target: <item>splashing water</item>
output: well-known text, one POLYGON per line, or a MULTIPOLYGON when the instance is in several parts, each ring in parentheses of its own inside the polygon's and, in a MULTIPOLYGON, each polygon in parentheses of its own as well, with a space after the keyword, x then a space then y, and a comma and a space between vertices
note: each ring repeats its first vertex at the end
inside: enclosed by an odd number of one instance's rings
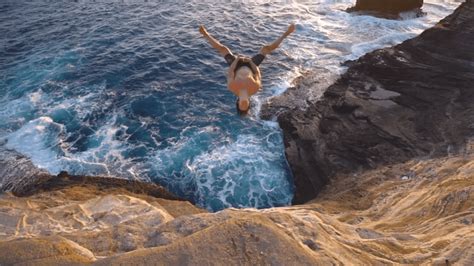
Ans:
POLYGON ((316 66, 323 67, 338 75, 345 70, 339 63, 349 59, 355 59, 371 50, 396 44, 416 35, 450 13, 459 3, 455 1, 425 1, 424 10, 428 16, 394 21, 366 16, 357 16, 344 12, 354 1, 289 2, 277 4, 266 2, 215 4, 193 1, 177 4, 158 2, 121 1, 35 2, 21 3, 9 1, 0 4, 0 130, 0 138, 6 139, 6 145, 30 157, 36 165, 54 174, 64 170, 73 174, 108 175, 156 182, 210 210, 219 210, 230 206, 259 208, 291 204, 293 187, 290 172, 284 156, 282 135, 276 123, 260 120, 258 116, 260 105, 267 98, 283 92, 293 78, 303 71, 316 66), (226 88, 226 63, 199 35, 197 28, 200 24, 206 25, 210 33, 238 54, 254 55, 265 44, 275 40, 291 22, 297 22, 297 31, 276 51, 266 58, 262 66, 264 88, 254 99, 255 107, 249 117, 241 118, 235 112, 235 99, 226 88))

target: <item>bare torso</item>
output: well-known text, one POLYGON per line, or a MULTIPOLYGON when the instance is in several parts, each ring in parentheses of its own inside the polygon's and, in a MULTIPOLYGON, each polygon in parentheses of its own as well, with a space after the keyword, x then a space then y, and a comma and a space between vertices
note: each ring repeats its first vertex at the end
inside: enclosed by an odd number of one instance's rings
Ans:
POLYGON ((259 68, 252 62, 249 63, 252 69, 245 66, 239 68, 235 70, 237 64, 238 63, 234 62, 229 69, 228 78, 228 89, 232 92, 237 96, 241 96, 242 90, 246 90, 246 95, 250 96, 258 92, 261 87, 261 74, 259 68))

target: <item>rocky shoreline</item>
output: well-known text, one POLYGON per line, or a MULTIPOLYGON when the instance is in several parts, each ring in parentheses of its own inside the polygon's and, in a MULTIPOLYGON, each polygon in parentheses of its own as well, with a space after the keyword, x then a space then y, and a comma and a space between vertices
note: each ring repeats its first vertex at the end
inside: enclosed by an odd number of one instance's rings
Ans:
POLYGON ((474 1, 468 0, 459 7, 453 14, 415 38, 393 47, 374 51, 349 64, 349 69, 315 101, 307 103, 307 107, 302 109, 292 103, 302 101, 300 90, 312 92, 321 90, 319 83, 306 82, 304 77, 299 84, 265 106, 264 113, 278 113, 277 119, 283 131, 286 156, 294 175, 296 189, 294 204, 300 204, 314 198, 336 173, 353 171, 401 162, 418 157, 436 157, 459 153, 463 153, 474 135, 474 50, 471 46, 474 42, 474 1))
POLYGON ((259 210, 253 209, 228 209, 215 213, 208 213, 186 201, 158 198, 126 186, 106 186, 94 178, 86 178, 79 182, 67 177, 52 178, 42 184, 43 189, 36 190, 33 195, 20 197, 7 193, 0 194, 0 265, 82 265, 87 264, 110 265, 268 265, 369 264, 421 264, 444 265, 451 263, 468 264, 474 261, 474 161, 473 154, 435 159, 411 161, 347 175, 337 175, 332 179, 333 185, 322 192, 317 199, 302 205, 259 210))
POLYGON ((336 78, 319 68, 297 80, 297 85, 270 102, 263 111, 269 119, 275 113, 284 133, 286 155, 294 174, 296 189, 295 206, 265 209, 228 209, 215 213, 209 213, 173 195, 158 185, 103 177, 70 176, 66 172, 54 177, 35 167, 27 158, 10 150, 0 150, 0 191, 9 191, 0 194, 0 265, 116 265, 235 265, 416 264, 449 265, 453 263, 469 265, 474 261, 474 120, 474 53, 471 46, 474 42, 474 1, 468 0, 451 15, 418 37, 391 48, 375 51, 350 64, 349 70, 332 85, 336 78))

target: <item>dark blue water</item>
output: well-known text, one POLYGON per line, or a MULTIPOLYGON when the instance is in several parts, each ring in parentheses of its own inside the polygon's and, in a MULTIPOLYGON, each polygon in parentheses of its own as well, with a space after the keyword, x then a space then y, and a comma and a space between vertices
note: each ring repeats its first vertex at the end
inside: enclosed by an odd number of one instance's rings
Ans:
POLYGON ((0 136, 8 140, 6 145, 30 157, 35 164, 55 174, 64 170, 73 174, 106 175, 157 182, 175 193, 211 210, 219 210, 229 206, 258 208, 287 205, 291 202, 293 190, 291 174, 284 156, 282 134, 276 123, 258 119, 259 105, 268 97, 281 92, 298 73, 316 64, 325 66, 335 72, 343 71, 339 63, 373 49, 396 43, 413 36, 450 11, 451 6, 432 5, 435 16, 396 22, 367 17, 356 17, 342 12, 352 1, 326 1, 322 3, 289 3, 277 5, 263 2, 218 4, 196 1, 179 2, 97 1, 34 1, 30 2, 1 1, 0 8, 0 136), (254 100, 255 107, 249 116, 242 118, 235 113, 235 97, 226 89, 226 66, 224 60, 199 36, 198 25, 205 24, 210 33, 238 54, 254 55, 265 44, 277 38, 293 20, 298 22, 297 32, 262 64, 264 89, 254 100), (378 31, 390 37, 381 38, 373 33, 378 31))

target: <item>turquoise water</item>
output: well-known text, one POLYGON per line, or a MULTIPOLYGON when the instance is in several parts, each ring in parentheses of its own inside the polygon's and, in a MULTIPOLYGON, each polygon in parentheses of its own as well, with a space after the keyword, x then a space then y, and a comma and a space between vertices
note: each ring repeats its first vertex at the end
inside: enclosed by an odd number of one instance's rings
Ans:
POLYGON ((282 93, 294 77, 315 66, 324 67, 336 74, 345 71, 340 62, 358 57, 369 51, 398 43, 417 34, 451 12, 456 5, 455 1, 430 1, 425 5, 426 17, 415 18, 408 14, 404 20, 392 21, 364 16, 356 16, 343 12, 353 1, 288 2, 277 4, 268 2, 230 3, 191 1, 177 3, 157 1, 37 1, 27 2, 7 1, 0 3, 0 137, 6 139, 6 146, 30 157, 36 165, 54 174, 64 171, 74 174, 103 175, 157 182, 175 193, 211 210, 218 210, 228 207, 251 207, 260 208, 289 205, 293 195, 292 176, 285 158, 281 131, 275 122, 260 120, 259 114, 260 105, 269 97, 282 93), (236 114, 234 97, 226 88, 226 62, 199 36, 198 25, 204 24, 212 34, 238 54, 253 55, 265 44, 272 41, 285 31, 290 22, 297 22, 297 31, 276 51, 265 60, 261 67, 264 87, 254 100, 254 108, 249 116, 242 118, 236 114))

